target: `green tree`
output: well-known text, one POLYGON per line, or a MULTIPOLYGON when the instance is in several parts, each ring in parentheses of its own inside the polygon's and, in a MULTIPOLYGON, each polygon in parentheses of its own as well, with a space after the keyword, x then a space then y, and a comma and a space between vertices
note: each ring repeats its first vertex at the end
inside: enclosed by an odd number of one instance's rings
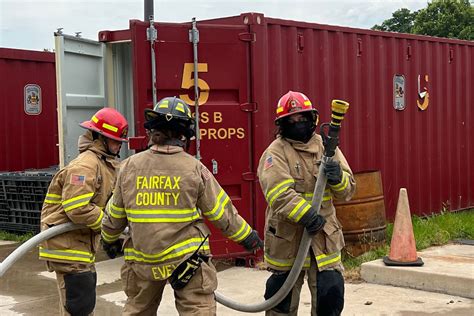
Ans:
POLYGON ((436 36, 441 37, 456 38, 468 40, 474 40, 474 9, 469 0, 434 0, 428 4, 427 7, 418 11, 412 12, 405 8, 399 9, 392 14, 392 18, 386 20, 380 25, 376 25, 371 28, 377 30, 436 36))
POLYGON ((474 40, 474 9, 468 0, 435 0, 428 4, 427 8, 420 10, 416 16, 413 28, 413 33, 427 35, 452 38, 456 38, 468 40, 474 40))
POLYGON ((403 8, 396 11, 392 14, 392 18, 386 20, 380 25, 376 25, 371 28, 374 30, 389 31, 393 32, 406 33, 412 33, 412 30, 417 12, 411 12, 408 8, 403 8))

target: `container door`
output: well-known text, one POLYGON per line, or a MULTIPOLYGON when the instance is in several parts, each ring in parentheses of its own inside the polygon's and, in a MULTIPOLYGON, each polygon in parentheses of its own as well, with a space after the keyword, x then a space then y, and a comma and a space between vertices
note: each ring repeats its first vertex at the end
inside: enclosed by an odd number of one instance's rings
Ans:
MULTIPOLYGON (((240 39, 239 35, 246 31, 244 27, 228 27, 200 26, 199 31, 200 40, 199 47, 199 87, 201 91, 199 99, 200 125, 200 153, 202 161, 214 175, 231 199, 241 216, 253 227, 254 223, 253 201, 252 188, 254 177, 251 163, 252 159, 252 128, 251 119, 255 106, 250 103, 249 96, 249 43, 240 39)), ((189 59, 184 59, 178 67, 178 76, 181 80, 179 96, 194 107, 194 90, 193 60, 190 55, 189 59)), ((209 223, 213 233, 211 244, 213 251, 216 255, 225 256, 229 254, 236 255, 243 249, 224 236, 209 223)), ((171 44, 168 49, 170 54, 176 49, 171 44)), ((187 42, 186 48, 191 51, 192 45, 187 42)), ((193 142, 192 149, 195 154, 195 143, 193 142)), ((167 87, 163 81, 163 88, 167 87)))
MULTIPOLYGON (((132 138, 135 134, 135 126, 133 100, 133 68, 131 54, 131 42, 110 42, 106 44, 106 97, 108 106, 113 106, 127 118, 129 128, 128 129, 128 136, 132 138)), ((132 151, 128 148, 128 144, 124 144, 121 149, 120 158, 124 159, 132 154, 132 151)))
POLYGON ((105 65, 104 61, 105 49, 105 44, 78 37, 55 33, 56 66, 58 109, 59 150, 60 162, 60 167, 66 165, 77 156, 78 152, 77 143, 78 137, 85 132, 78 124, 85 120, 89 120, 95 112, 107 104, 105 89, 105 65))
MULTIPOLYGON (((255 180, 252 163, 252 116, 256 106, 249 100, 250 96, 249 88, 250 76, 249 48, 252 37, 248 35, 248 26, 207 25, 198 23, 199 34, 198 55, 198 72, 200 93, 200 150, 201 160, 214 175, 229 196, 241 216, 252 226, 254 222, 253 201, 252 190, 255 180)), ((178 96, 188 103, 194 112, 194 81, 193 46, 189 39, 190 24, 159 24, 157 25, 158 37, 155 47, 157 78, 157 100, 169 96, 178 96)), ((150 45, 146 38, 146 23, 132 24, 132 36, 134 40, 135 76, 135 105, 141 107, 136 116, 139 120, 143 115, 143 108, 152 106, 150 59, 150 45)), ((244 253, 243 248, 221 234, 212 224, 208 224, 212 231, 211 246, 214 255, 223 256, 237 256, 244 253)), ((190 153, 196 155, 196 143, 192 142, 190 153)))

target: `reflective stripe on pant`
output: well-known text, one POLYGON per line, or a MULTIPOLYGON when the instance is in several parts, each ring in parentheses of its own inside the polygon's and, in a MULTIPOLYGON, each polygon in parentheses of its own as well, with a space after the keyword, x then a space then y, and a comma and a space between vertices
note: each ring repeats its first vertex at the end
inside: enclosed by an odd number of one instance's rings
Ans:
MULTIPOLYGON (((56 277, 57 285, 59 296, 59 315, 64 316, 70 316, 70 314, 66 311, 65 307, 66 301, 66 291, 64 279, 64 275, 74 273, 90 272, 89 271, 95 272, 95 268, 93 264, 75 264, 62 263, 47 261, 46 265, 49 272, 56 272, 56 277)), ((93 315, 94 313, 89 314, 93 315)))
POLYGON ((298 310, 301 292, 302 287, 304 283, 304 279, 306 274, 307 274, 308 279, 307 283, 311 294, 311 316, 316 316, 316 311, 317 295, 316 288, 317 266, 313 255, 311 255, 311 260, 309 269, 301 272, 292 290, 291 294, 291 298, 290 309, 289 313, 281 313, 274 310, 270 310, 265 312, 265 316, 284 316, 282 315, 294 316, 298 315, 298 310))
MULTIPOLYGON (((204 262, 190 281, 183 289, 174 292, 176 309, 178 310, 179 315, 194 315, 211 316, 216 315, 216 305, 214 292, 217 287, 217 272, 210 260, 208 264, 204 262)), ((124 307, 123 314, 127 316, 135 315, 152 316, 157 315, 157 311, 161 301, 165 285, 168 281, 153 281, 140 279, 134 271, 130 264, 126 262, 122 268, 121 274, 124 292, 127 296, 127 300, 124 307)))

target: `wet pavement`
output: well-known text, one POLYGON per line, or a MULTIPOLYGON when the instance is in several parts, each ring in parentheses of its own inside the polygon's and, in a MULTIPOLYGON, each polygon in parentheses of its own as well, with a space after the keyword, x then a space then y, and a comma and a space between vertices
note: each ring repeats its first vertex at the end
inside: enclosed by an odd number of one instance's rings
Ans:
MULTIPOLYGON (((399 315, 403 316, 440 315, 451 315, 468 316, 474 315, 474 300, 456 296, 391 286, 365 283, 357 284, 346 284, 346 302, 343 315, 399 315)), ((17 262, 0 280, 0 315, 5 316, 28 315, 57 315, 58 309, 58 297, 54 275, 46 272, 44 263, 37 259, 37 251, 30 251, 27 255, 17 262)), ((266 271, 220 264, 218 266, 219 292, 238 301, 253 303, 261 301, 266 279, 269 275, 266 271)), ((97 301, 95 315, 120 315, 125 301, 125 296, 121 288, 120 275, 120 268, 123 259, 106 260, 104 253, 99 253, 97 267, 98 276, 97 301)), ((173 292, 167 285, 158 315, 178 315, 174 306, 173 292)), ((300 303, 300 315, 310 315, 310 299, 309 290, 304 285, 300 303)), ((0 245, 0 260, 2 260, 15 249, 16 245, 0 245)), ((236 312, 218 304, 217 314, 226 316, 246 314, 236 312)))
MULTIPOLYGON (((0 315, 4 316, 23 315, 35 315, 39 316, 54 315, 58 314, 59 299, 54 274, 50 277, 43 276, 49 274, 46 270, 44 262, 38 260, 38 251, 34 250, 29 252, 26 256, 17 261, 13 267, 0 279, 0 315)), ((120 282, 116 282, 112 284, 105 284, 97 288, 97 302, 96 315, 120 315, 122 308, 113 303, 101 298, 101 296, 122 290, 120 282)), ((15 245, 0 246, 0 260, 4 260, 16 247, 15 245)), ((98 254, 98 261, 107 259, 102 254, 98 254)))

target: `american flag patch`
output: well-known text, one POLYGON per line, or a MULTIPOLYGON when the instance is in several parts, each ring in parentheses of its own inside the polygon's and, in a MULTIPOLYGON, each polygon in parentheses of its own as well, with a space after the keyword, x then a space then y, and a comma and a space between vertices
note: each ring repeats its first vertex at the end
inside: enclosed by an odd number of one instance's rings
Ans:
POLYGON ((85 178, 87 178, 83 175, 76 175, 72 174, 71 177, 70 184, 75 185, 84 185, 85 183, 85 178))
POLYGON ((263 165, 264 170, 266 170, 273 166, 273 159, 271 155, 269 156, 265 159, 264 166, 263 165))

